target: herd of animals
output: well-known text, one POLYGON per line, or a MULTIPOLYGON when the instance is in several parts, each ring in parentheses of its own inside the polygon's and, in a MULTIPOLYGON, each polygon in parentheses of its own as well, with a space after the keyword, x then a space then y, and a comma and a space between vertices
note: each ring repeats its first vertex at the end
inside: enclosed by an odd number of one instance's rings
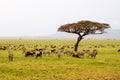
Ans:
MULTIPOLYGON (((98 50, 96 49, 94 49, 91 51, 88 49, 79 50, 76 52, 68 48, 75 48, 73 47, 68 46, 70 45, 64 46, 62 46, 58 48, 57 46, 53 45, 45 45, 45 46, 41 48, 40 49, 38 45, 36 45, 30 48, 32 49, 29 50, 28 51, 24 45, 12 46, 11 48, 11 45, 6 45, 8 46, 4 45, 1 45, 0 48, 0 50, 8 50, 8 53, 9 61, 13 61, 13 58, 14 54, 9 50, 21 50, 23 55, 26 57, 33 56, 31 57, 35 56, 36 58, 41 57, 44 55, 57 55, 59 59, 61 56, 61 54, 67 55, 72 57, 79 58, 84 58, 85 53, 88 57, 95 58, 98 53, 98 50)), ((120 52, 120 49, 118 49, 118 52, 120 52)))

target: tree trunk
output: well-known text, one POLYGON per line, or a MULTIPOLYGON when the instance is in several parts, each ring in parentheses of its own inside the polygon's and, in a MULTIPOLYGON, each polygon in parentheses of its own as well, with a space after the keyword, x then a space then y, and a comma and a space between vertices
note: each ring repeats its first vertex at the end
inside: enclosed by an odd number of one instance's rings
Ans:
POLYGON ((82 38, 80 35, 77 39, 77 43, 76 41, 74 48, 75 46, 74 51, 75 51, 79 50, 78 49, 79 42, 83 39, 82 38))

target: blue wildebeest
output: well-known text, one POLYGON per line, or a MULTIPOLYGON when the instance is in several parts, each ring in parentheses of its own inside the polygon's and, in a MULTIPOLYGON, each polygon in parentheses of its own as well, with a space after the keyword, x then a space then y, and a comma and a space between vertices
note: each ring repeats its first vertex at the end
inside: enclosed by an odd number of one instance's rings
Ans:
POLYGON ((118 52, 120 52, 120 49, 118 49, 118 52))
POLYGON ((36 58, 41 57, 42 57, 42 51, 40 51, 37 55, 36 53, 36 58))
POLYGON ((26 52, 25 53, 25 57, 32 56, 34 56, 35 52, 36 51, 28 51, 26 52))

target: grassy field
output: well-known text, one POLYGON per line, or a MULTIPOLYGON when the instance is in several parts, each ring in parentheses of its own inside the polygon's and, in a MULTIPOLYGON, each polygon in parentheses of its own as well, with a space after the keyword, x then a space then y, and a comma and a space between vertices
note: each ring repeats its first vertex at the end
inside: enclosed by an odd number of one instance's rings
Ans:
MULTIPOLYGON (((12 51, 14 54, 14 60, 10 62, 8 60, 8 50, 0 50, 0 80, 120 80, 120 52, 117 52, 118 49, 120 49, 120 40, 118 39, 84 39, 86 40, 82 40, 79 46, 79 50, 86 49, 94 50, 92 49, 96 48, 98 50, 98 54, 95 59, 88 58, 86 54, 84 57, 85 58, 76 58, 62 54, 61 58, 59 60, 58 57, 55 55, 45 55, 47 56, 43 55, 41 58, 29 57, 24 57, 24 55, 21 50, 12 50, 12 51)), ((25 48, 26 46, 28 50, 32 48, 34 45, 38 45, 39 49, 40 48, 46 45, 56 45, 58 49, 59 47, 57 46, 66 45, 74 46, 75 41, 77 40, 71 39, 27 39, 1 39, 0 41, 0 45, 11 45, 11 47, 20 45, 21 44, 25 45, 25 48)), ((73 48, 67 48, 65 49, 73 50, 73 48)))

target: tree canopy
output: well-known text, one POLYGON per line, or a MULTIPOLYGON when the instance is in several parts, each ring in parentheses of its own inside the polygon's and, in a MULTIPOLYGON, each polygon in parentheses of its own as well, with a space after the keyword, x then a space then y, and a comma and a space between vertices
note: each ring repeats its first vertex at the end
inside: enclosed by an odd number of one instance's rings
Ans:
POLYGON ((110 28, 109 24, 105 23, 102 23, 94 22, 86 20, 81 20, 83 21, 79 21, 76 23, 72 23, 63 25, 58 28, 58 31, 72 33, 77 34, 81 36, 84 36, 90 34, 101 34, 105 32, 104 29, 110 28))
POLYGON ((102 23, 85 20, 81 20, 83 21, 79 21, 75 23, 71 23, 63 25, 58 28, 58 31, 70 33, 78 34, 79 35, 77 41, 77 43, 75 45, 75 49, 73 50, 77 51, 78 46, 79 42, 83 39, 84 36, 91 34, 101 34, 105 33, 105 29, 110 28, 110 25, 106 23, 102 23))

